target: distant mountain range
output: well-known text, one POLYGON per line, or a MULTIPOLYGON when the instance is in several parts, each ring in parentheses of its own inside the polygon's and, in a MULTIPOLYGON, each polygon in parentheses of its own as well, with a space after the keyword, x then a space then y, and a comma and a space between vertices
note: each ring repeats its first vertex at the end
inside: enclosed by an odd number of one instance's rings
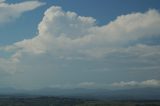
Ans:
POLYGON ((17 96, 23 97, 26 96, 51 96, 68 97, 80 98, 91 99, 96 99, 113 100, 160 100, 160 88, 142 88, 119 90, 113 90, 95 89, 86 89, 82 88, 68 89, 48 88, 44 88, 42 89, 29 91, 27 90, 20 90, 12 88, 0 88, 0 94, 2 98, 4 95, 17 96))

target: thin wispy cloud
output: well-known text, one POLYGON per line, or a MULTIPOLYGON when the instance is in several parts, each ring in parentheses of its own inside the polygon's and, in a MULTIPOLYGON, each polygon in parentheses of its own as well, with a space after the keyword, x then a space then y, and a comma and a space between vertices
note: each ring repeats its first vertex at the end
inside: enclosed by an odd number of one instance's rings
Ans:
POLYGON ((110 84, 114 87, 123 88, 131 88, 144 87, 160 87, 160 81, 159 80, 151 79, 153 80, 140 81, 142 82, 135 81, 131 81, 127 82, 123 81, 119 82, 114 82, 116 83, 110 84))
POLYGON ((38 1, 26 1, 18 3, 12 4, 10 2, 10 4, 5 1, 6 0, 1 0, 0 3, 0 24, 3 24, 10 21, 14 20, 19 17, 25 12, 31 11, 45 4, 45 3, 38 1))

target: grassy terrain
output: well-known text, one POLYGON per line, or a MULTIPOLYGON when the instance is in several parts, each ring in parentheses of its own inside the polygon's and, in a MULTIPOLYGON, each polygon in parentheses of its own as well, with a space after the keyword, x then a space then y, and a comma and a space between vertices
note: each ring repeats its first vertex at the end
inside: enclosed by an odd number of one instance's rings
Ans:
POLYGON ((23 97, 1 97, 0 100, 0 106, 160 106, 160 101, 97 101, 87 100, 79 99, 65 98, 49 97, 25 97, 27 98, 23 97))

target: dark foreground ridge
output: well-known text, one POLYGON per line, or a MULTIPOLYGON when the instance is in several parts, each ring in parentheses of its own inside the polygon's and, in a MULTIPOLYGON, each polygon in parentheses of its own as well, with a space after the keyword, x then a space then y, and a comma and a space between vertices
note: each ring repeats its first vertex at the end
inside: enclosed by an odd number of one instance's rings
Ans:
POLYGON ((1 97, 0 100, 0 106, 76 106, 78 104, 82 104, 86 102, 86 100, 78 99, 70 98, 54 97, 14 97, 4 96, 6 97, 1 97))
POLYGON ((5 96, 1 96, 0 101, 0 106, 160 106, 160 100, 146 100, 134 101, 130 100, 116 101, 105 101, 95 100, 79 99, 71 98, 55 97, 21 97, 5 96))

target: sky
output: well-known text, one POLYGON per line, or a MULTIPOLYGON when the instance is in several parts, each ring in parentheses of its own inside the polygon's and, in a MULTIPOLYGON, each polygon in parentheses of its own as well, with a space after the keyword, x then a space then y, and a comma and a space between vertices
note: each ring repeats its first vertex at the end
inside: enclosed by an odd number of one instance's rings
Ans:
POLYGON ((19 89, 38 89, 51 87, 54 88, 84 88, 107 89, 120 88, 124 89, 126 88, 149 87, 160 87, 160 0, 119 0, 121 1, 113 0, 59 0, 0 0, 0 88, 11 87, 19 89))

